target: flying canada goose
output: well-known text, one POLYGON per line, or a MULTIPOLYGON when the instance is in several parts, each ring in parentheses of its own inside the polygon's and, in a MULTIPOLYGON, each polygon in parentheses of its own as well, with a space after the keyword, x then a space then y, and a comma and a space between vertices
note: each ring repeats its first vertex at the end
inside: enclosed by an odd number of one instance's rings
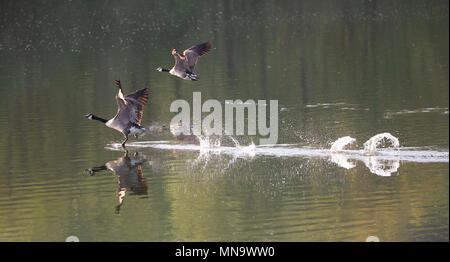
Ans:
POLYGON ((143 112, 143 108, 148 100, 148 88, 145 88, 124 96, 122 90, 120 80, 115 80, 115 83, 119 89, 118 93, 116 97, 118 108, 117 114, 113 118, 109 120, 104 119, 94 115, 90 113, 90 114, 85 115, 86 118, 99 121, 103 123, 108 127, 112 128, 120 132, 124 135, 125 139, 122 143, 122 146, 125 147, 125 143, 127 142, 129 134, 133 135, 137 138, 140 133, 147 131, 147 129, 140 125, 142 118, 143 112))
POLYGON ((195 81, 199 80, 199 76, 193 73, 194 68, 197 63, 199 56, 203 56, 209 52, 211 48, 211 44, 208 42, 200 44, 185 50, 182 55, 177 53, 176 49, 172 49, 171 53, 174 57, 175 61, 175 64, 173 68, 169 70, 161 67, 157 67, 157 71, 162 72, 168 72, 172 75, 179 77, 186 80, 191 80, 195 81))
POLYGON ((93 176, 95 173, 106 170, 111 170, 116 176, 117 174, 118 186, 117 195, 119 203, 116 207, 116 213, 120 213, 120 208, 123 203, 123 200, 127 192, 131 192, 140 195, 146 195, 148 187, 144 176, 142 170, 142 165, 145 161, 142 157, 138 157, 137 151, 131 158, 128 154, 128 150, 124 155, 116 160, 112 160, 101 166, 86 169, 90 176, 93 176))

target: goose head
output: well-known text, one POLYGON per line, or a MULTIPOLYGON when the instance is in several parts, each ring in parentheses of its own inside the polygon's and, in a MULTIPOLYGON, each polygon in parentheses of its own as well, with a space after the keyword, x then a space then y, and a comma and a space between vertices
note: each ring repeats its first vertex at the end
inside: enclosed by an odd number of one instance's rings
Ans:
POLYGON ((92 113, 88 113, 90 114, 85 115, 86 118, 91 119, 92 119, 94 115, 92 113))
POLYGON ((95 174, 95 170, 94 172, 93 168, 90 168, 86 169, 86 170, 90 176, 93 176, 95 174))
POLYGON ((162 67, 158 67, 156 70, 159 72, 170 72, 170 70, 162 67))

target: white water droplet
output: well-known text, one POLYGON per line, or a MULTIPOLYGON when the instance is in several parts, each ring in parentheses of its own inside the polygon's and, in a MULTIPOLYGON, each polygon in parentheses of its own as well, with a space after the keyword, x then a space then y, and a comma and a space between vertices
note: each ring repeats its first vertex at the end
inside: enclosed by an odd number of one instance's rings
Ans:
POLYGON ((391 142, 392 146, 397 149, 398 149, 400 145, 399 142, 398 138, 395 137, 389 133, 381 133, 372 137, 367 141, 364 144, 364 151, 367 153, 371 154, 375 154, 377 148, 383 141, 385 139, 391 142))
POLYGON ((357 140, 349 136, 345 136, 338 139, 333 143, 330 149, 333 152, 342 151, 344 148, 346 146, 350 144, 351 144, 357 140))

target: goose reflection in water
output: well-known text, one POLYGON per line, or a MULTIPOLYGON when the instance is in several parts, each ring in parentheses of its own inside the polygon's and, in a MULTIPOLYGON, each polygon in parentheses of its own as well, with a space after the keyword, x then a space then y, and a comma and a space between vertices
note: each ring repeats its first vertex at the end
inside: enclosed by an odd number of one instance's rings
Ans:
POLYGON ((142 171, 142 165, 145 161, 145 160, 138 158, 138 154, 136 151, 131 158, 127 150, 124 155, 116 160, 112 160, 101 166, 86 169, 87 172, 92 176, 101 171, 107 170, 111 170, 117 176, 118 182, 118 188, 117 195, 119 204, 116 206, 115 210, 117 214, 120 213, 120 209, 123 203, 124 198, 127 192, 139 195, 146 195, 148 187, 142 171))

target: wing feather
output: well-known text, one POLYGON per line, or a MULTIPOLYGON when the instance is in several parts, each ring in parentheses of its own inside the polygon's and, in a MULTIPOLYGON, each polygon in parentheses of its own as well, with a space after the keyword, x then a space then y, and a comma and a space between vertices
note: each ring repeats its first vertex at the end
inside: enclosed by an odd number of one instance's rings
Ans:
POLYGON ((148 88, 143 88, 145 89, 138 90, 133 93, 129 94, 124 97, 124 99, 128 104, 129 111, 130 121, 137 124, 140 124, 142 119, 143 113, 143 108, 146 104, 148 101, 148 88))
POLYGON ((211 44, 208 42, 200 44, 185 50, 183 53, 187 60, 189 70, 193 73, 194 68, 197 63, 199 55, 200 56, 202 56, 208 53, 211 49, 211 44))
MULTIPOLYGON (((116 96, 116 100, 118 105, 118 109, 117 113, 110 124, 112 128, 116 129, 122 132, 130 128, 134 124, 140 124, 142 119, 143 113, 143 107, 147 104, 148 100, 149 93, 148 88, 141 89, 127 95, 123 96, 121 88, 119 86, 119 91, 116 96)), ((120 81, 115 81, 119 83, 117 84, 120 85, 120 81)))

